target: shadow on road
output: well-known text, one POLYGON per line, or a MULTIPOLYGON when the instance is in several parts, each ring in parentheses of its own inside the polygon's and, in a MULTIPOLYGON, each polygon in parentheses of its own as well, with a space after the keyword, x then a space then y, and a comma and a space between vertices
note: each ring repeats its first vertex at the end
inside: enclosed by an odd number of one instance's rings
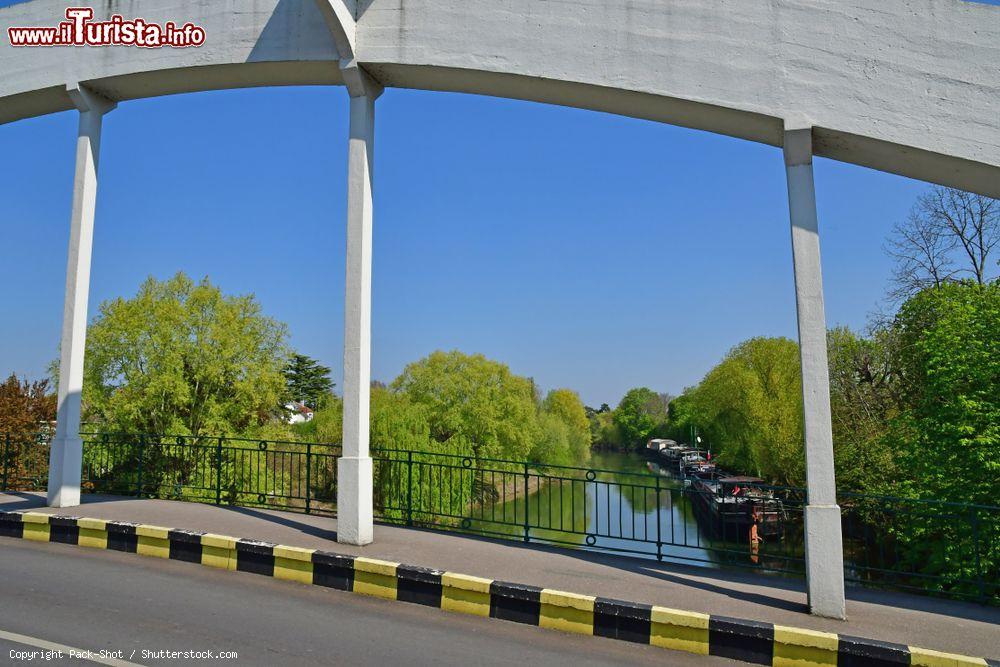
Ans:
POLYGON ((260 519, 294 529, 306 534, 323 539, 329 540, 336 544, 337 541, 337 532, 334 530, 329 530, 287 517, 268 512, 245 507, 223 505, 222 508, 228 511, 260 519))
POLYGON ((14 511, 42 507, 46 507, 46 500, 44 495, 41 496, 28 492, 7 491, 2 495, 16 497, 22 500, 11 502, 4 502, 0 509, 7 511, 14 511))

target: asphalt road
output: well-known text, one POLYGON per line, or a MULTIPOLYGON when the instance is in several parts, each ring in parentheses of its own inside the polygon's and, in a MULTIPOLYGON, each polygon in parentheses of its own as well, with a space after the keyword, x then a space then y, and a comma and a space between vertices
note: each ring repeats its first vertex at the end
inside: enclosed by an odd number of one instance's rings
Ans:
MULTIPOLYGON (((606 639, 565 634, 502 621, 465 616, 405 603, 380 600, 343 592, 280 581, 251 574, 226 572, 184 563, 56 544, 39 544, 0 537, 0 664, 21 664, 11 651, 42 652, 44 642, 93 652, 95 657, 146 665, 216 664, 273 665, 501 665, 687 665, 705 667, 737 664, 720 658, 697 656, 606 639), (236 658, 156 654, 160 651, 235 652, 236 658)), ((74 658, 44 662, 37 654, 34 660, 23 664, 88 664, 74 658)))

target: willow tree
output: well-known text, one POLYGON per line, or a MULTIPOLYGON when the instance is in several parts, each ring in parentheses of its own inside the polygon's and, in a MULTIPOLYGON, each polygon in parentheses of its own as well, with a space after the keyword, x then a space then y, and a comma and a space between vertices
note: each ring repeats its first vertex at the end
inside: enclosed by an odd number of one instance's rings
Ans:
POLYGON ((272 419, 285 392, 284 370, 288 360, 286 326, 264 315, 254 295, 228 296, 206 278, 197 284, 180 272, 165 282, 149 277, 132 299, 119 298, 103 303, 88 332, 83 396, 87 418, 109 431, 158 434, 223 435, 243 433, 272 419))
POLYGON ((395 392, 404 393, 412 403, 422 407, 428 423, 430 436, 436 443, 443 444, 453 440, 464 442, 467 452, 483 458, 501 458, 519 461, 527 458, 538 435, 537 410, 532 382, 527 378, 516 375, 504 364, 490 360, 482 355, 468 355, 458 351, 444 352, 438 351, 407 366, 390 388, 395 392))
POLYGON ((587 414, 586 409, 579 396, 575 391, 563 388, 550 391, 542 404, 542 416, 550 415, 558 420, 565 428, 567 459, 572 465, 582 465, 590 458, 591 434, 590 424, 587 414))
POLYGON ((739 471, 751 472, 781 484, 801 484, 804 480, 804 436, 802 412, 801 378, 797 345, 790 339, 759 337, 744 342, 732 349, 721 363, 710 371, 691 396, 691 410, 695 421, 705 433, 723 465, 739 471))

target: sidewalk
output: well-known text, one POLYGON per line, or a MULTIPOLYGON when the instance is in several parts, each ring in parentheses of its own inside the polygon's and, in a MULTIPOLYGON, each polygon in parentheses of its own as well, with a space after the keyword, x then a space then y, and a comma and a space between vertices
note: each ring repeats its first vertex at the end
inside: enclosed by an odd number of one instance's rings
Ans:
POLYGON ((374 545, 355 547, 336 543, 336 519, 285 512, 169 501, 86 495, 80 507, 57 510, 44 507, 44 493, 0 493, 0 511, 32 510, 55 514, 145 523, 357 555, 578 593, 851 635, 963 654, 1000 658, 1000 608, 859 588, 848 588, 848 622, 814 618, 806 612, 804 588, 800 580, 716 570, 503 541, 376 524, 374 545))

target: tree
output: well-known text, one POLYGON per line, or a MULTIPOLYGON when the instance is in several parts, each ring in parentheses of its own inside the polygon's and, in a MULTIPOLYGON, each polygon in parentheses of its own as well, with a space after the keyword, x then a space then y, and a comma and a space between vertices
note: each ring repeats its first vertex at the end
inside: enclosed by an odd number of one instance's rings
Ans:
POLYGON ((708 437, 721 465, 734 471, 754 474, 782 484, 801 484, 804 480, 804 440, 800 369, 797 343, 785 338, 760 337, 745 341, 731 350, 720 364, 710 371, 699 386, 690 394, 692 419, 708 437))
POLYGON ((622 399, 614 412, 614 422, 620 431, 624 444, 630 447, 635 447, 644 443, 655 429, 666 421, 669 396, 665 394, 659 394, 650 389, 644 387, 629 390, 622 399))
POLYGON ((585 409, 590 426, 591 446, 597 448, 619 449, 623 447, 623 442, 620 429, 614 424, 614 414, 610 407, 607 403, 602 403, 598 410, 588 406, 585 409))
POLYGON ((991 198, 950 188, 934 187, 919 199, 918 205, 929 219, 944 229, 954 240, 963 266, 962 272, 970 276, 977 284, 982 285, 987 281, 987 269, 989 256, 1000 240, 1000 202, 991 198))
POLYGON ((301 402, 314 410, 318 410, 325 406, 332 394, 334 385, 330 378, 331 369, 321 365, 315 360, 305 355, 294 353, 284 371, 288 399, 301 402))
POLYGON ((29 441, 51 430, 51 424, 56 418, 56 397, 54 393, 50 393, 48 380, 29 382, 26 378, 22 380, 12 373, 0 386, 0 438, 8 434, 13 441, 29 441))
POLYGON ((953 276, 955 271, 951 252, 954 248, 954 241, 939 224, 923 215, 915 207, 905 222, 897 222, 893 227, 885 248, 886 252, 896 263, 893 269, 890 297, 897 300, 905 299, 909 295, 927 287, 938 287, 953 276))
POLYGON ((557 389, 549 392, 542 405, 542 413, 554 416, 564 424, 567 430, 568 460, 574 464, 581 464, 587 461, 590 455, 591 436, 590 423, 588 419, 586 410, 578 394, 570 389, 557 389))
POLYGON ((594 446, 608 448, 615 450, 621 449, 625 447, 625 442, 620 429, 616 424, 614 420, 614 411, 607 412, 598 412, 592 426, 592 441, 594 446))
POLYGON ((226 296, 206 278, 197 284, 181 272, 164 282, 148 277, 132 300, 120 298, 103 303, 88 333, 83 397, 87 414, 105 429, 122 432, 226 435, 243 432, 271 419, 286 389, 282 372, 288 361, 286 326, 263 315, 254 295, 226 296))
POLYGON ((692 426, 696 426, 693 414, 693 396, 694 388, 688 387, 677 397, 672 400, 669 405, 666 429, 667 437, 680 442, 690 442, 692 426))
POLYGON ((899 360, 904 377, 903 398, 906 409, 896 422, 897 448, 906 476, 902 484, 916 497, 995 505, 1000 487, 996 481, 1000 475, 1000 309, 1000 284, 980 285, 972 280, 923 291, 903 304, 895 322, 899 338, 899 360))
POLYGON ((304 441, 324 443, 341 443, 343 426, 343 401, 339 396, 331 395, 322 407, 317 409, 312 420, 295 424, 291 426, 293 433, 304 441))
POLYGON ((543 462, 555 465, 568 465, 573 463, 571 451, 571 436, 569 426, 555 414, 544 412, 538 416, 539 433, 528 457, 534 462, 543 462))
POLYGON ((981 285, 973 279, 924 290, 903 303, 893 325, 899 338, 898 361, 905 381, 902 386, 903 412, 889 423, 893 449, 899 462, 892 494, 927 500, 969 504, 963 506, 920 505, 898 517, 888 516, 881 524, 893 536, 902 566, 940 577, 956 592, 981 593, 975 581, 996 581, 1000 576, 1000 523, 995 514, 975 505, 996 505, 1000 489, 1000 348, 1000 284, 981 285))
POLYGON ((479 355, 467 355, 457 351, 445 352, 437 351, 425 358, 407 366, 391 386, 393 391, 405 393, 409 400, 425 409, 431 438, 438 443, 447 443, 454 438, 464 443, 463 447, 477 457, 525 460, 534 445, 538 433, 537 412, 533 384, 529 379, 513 374, 507 366, 479 355))
POLYGON ((0 450, 4 454, 0 464, 3 468, 6 490, 36 489, 38 484, 44 481, 48 462, 47 448, 35 446, 37 440, 51 435, 56 414, 56 395, 49 392, 48 380, 33 382, 19 379, 12 373, 0 386, 0 450))
POLYGON ((879 326, 867 337, 858 335, 843 326, 828 331, 828 347, 833 435, 838 487, 875 492, 885 489, 896 477, 895 458, 887 437, 890 422, 898 417, 903 407, 901 395, 903 379, 898 357, 898 337, 892 328, 879 326))
POLYGON ((980 285, 989 281, 990 256, 1000 241, 1000 202, 994 199, 954 189, 936 186, 919 196, 905 223, 895 225, 885 251, 897 261, 893 273, 893 287, 889 295, 898 301, 902 301, 928 287, 938 287, 947 282, 967 276, 980 285))
POLYGON ((449 453, 444 447, 432 445, 429 423, 425 407, 411 400, 407 394, 393 391, 383 387, 375 387, 371 392, 370 440, 372 449, 389 449, 419 451, 436 451, 442 453, 449 453))

